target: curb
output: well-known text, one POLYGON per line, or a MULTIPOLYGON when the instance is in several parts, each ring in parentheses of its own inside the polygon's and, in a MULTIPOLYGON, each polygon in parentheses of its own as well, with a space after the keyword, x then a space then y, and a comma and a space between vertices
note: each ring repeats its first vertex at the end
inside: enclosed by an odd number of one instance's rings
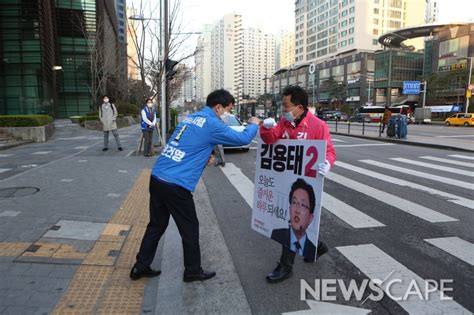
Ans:
POLYGON ((336 132, 330 132, 331 134, 351 137, 363 139, 367 139, 372 140, 392 143, 410 145, 414 146, 418 146, 443 149, 458 151, 474 153, 474 150, 467 149, 456 147, 437 144, 433 144, 417 142, 412 141, 386 138, 379 137, 375 137, 349 134, 336 132))
POLYGON ((33 141, 18 141, 20 142, 15 142, 10 144, 0 145, 0 151, 16 147, 27 144, 33 143, 33 141))

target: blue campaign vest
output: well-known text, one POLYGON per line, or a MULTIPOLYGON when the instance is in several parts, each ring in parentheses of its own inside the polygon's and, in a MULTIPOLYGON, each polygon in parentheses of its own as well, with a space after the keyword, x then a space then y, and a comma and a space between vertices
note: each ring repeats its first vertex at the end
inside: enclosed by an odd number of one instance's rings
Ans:
MULTIPOLYGON (((146 105, 145 108, 142 110, 144 110, 147 117, 152 123, 153 121, 156 113, 153 107, 151 111, 150 111, 146 105), (153 118, 151 119, 150 120, 150 115, 153 118)), ((142 130, 147 130, 154 129, 154 125, 153 127, 151 127, 143 120, 141 114, 140 116, 141 122, 141 126, 142 130)))

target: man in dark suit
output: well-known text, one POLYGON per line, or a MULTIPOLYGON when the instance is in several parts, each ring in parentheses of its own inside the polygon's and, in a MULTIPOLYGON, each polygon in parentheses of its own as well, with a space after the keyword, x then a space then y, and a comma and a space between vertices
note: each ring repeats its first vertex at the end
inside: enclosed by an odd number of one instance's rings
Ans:
MULTIPOLYGON (((310 241, 306 232, 307 228, 312 222, 314 217, 315 197, 313 187, 300 177, 293 183, 289 194, 290 212, 290 225, 288 228, 276 229, 272 231, 271 238, 277 241, 288 249, 282 253, 279 265, 276 269, 284 269, 284 273, 278 270, 267 276, 267 281, 271 283, 276 283, 284 280, 292 276, 292 267, 296 253, 304 257, 305 262, 315 262, 316 246, 310 241)), ((318 257, 327 252, 328 248, 323 242, 318 242, 318 257)))

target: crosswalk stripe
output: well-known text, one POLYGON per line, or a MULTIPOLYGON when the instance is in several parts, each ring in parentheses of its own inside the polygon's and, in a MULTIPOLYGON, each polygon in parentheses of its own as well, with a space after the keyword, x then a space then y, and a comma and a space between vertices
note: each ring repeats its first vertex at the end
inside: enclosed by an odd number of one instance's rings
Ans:
POLYGON ((236 167, 236 165, 232 163, 226 163, 226 167, 220 168, 229 180, 234 186, 241 195, 245 201, 246 201, 250 208, 253 208, 254 187, 254 183, 246 176, 242 172, 240 168, 236 167))
POLYGON ((332 138, 332 141, 335 142, 346 142, 348 141, 341 140, 336 138, 332 138))
POLYGON ((387 169, 410 175, 428 179, 463 188, 471 190, 474 190, 474 184, 444 177, 421 172, 405 168, 399 167, 384 163, 373 160, 358 160, 361 162, 371 165, 376 166, 387 169))
POLYGON ((7 169, 3 168, 0 168, 0 173, 3 173, 8 171, 12 169, 9 168, 7 169))
POLYGON ((457 155, 456 155, 450 155, 448 156, 462 159, 474 160, 474 156, 457 155))
POLYGON ((343 185, 361 193, 384 202, 385 203, 400 210, 424 220, 432 223, 439 222, 445 222, 458 221, 458 219, 453 218, 425 207, 377 189, 334 173, 329 173, 326 177, 339 184, 343 185))
POLYGON ((451 164, 454 164, 458 166, 462 166, 474 168, 474 164, 465 162, 462 162, 454 160, 441 158, 429 156, 420 156, 420 158, 426 159, 439 162, 451 164))
POLYGON ((443 238, 439 238, 425 239, 425 241, 443 250, 459 259, 460 259, 471 265, 474 265, 474 244, 473 244, 458 237, 447 237, 443 238))
POLYGON ((459 171, 461 170, 455 168, 438 165, 437 164, 427 163, 422 162, 403 158, 391 158, 391 160, 398 161, 398 162, 407 163, 412 165, 416 165, 424 167, 429 168, 435 169, 447 172, 458 174, 460 174, 464 176, 474 177, 474 172, 466 171, 459 171))
POLYGON ((360 147, 377 146, 392 146, 396 144, 390 143, 378 143, 376 144, 370 143, 366 144, 356 144, 338 145, 334 145, 334 147, 360 147))
POLYGON ((50 153, 53 151, 39 151, 32 153, 32 155, 45 155, 50 153))
POLYGON ((345 203, 326 193, 323 193, 323 206, 326 210, 330 212, 349 225, 354 228, 362 228, 381 227, 385 225, 360 211, 352 206, 345 203))
POLYGON ((416 189, 435 195, 446 198, 446 201, 453 203, 472 209, 474 209, 474 202, 470 199, 462 197, 442 191, 400 179, 369 170, 339 161, 337 161, 337 167, 341 167, 355 172, 387 182, 393 184, 405 187, 416 189))
POLYGON ((394 301, 410 314, 471 314, 468 310, 453 300, 441 300, 441 293, 438 289, 435 292, 431 291, 429 295, 427 293, 426 287, 430 287, 425 280, 390 256, 373 244, 364 244, 359 245, 336 247, 345 257, 370 279, 379 285, 381 289, 395 297, 394 301), (428 296, 430 301, 425 301, 412 295, 407 299, 397 299, 404 296, 407 291, 414 292, 410 288, 410 283, 415 280, 423 296, 428 296), (390 281, 400 280, 403 282, 392 282, 390 281))

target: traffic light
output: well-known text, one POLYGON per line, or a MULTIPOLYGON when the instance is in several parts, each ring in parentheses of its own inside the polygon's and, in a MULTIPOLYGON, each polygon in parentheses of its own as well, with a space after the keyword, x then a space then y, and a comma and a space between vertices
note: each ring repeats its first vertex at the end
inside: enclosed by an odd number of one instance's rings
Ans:
POLYGON ((168 80, 172 80, 173 76, 177 73, 177 71, 172 69, 178 64, 178 61, 170 60, 172 59, 167 59, 165 63, 166 75, 166 79, 168 80))

